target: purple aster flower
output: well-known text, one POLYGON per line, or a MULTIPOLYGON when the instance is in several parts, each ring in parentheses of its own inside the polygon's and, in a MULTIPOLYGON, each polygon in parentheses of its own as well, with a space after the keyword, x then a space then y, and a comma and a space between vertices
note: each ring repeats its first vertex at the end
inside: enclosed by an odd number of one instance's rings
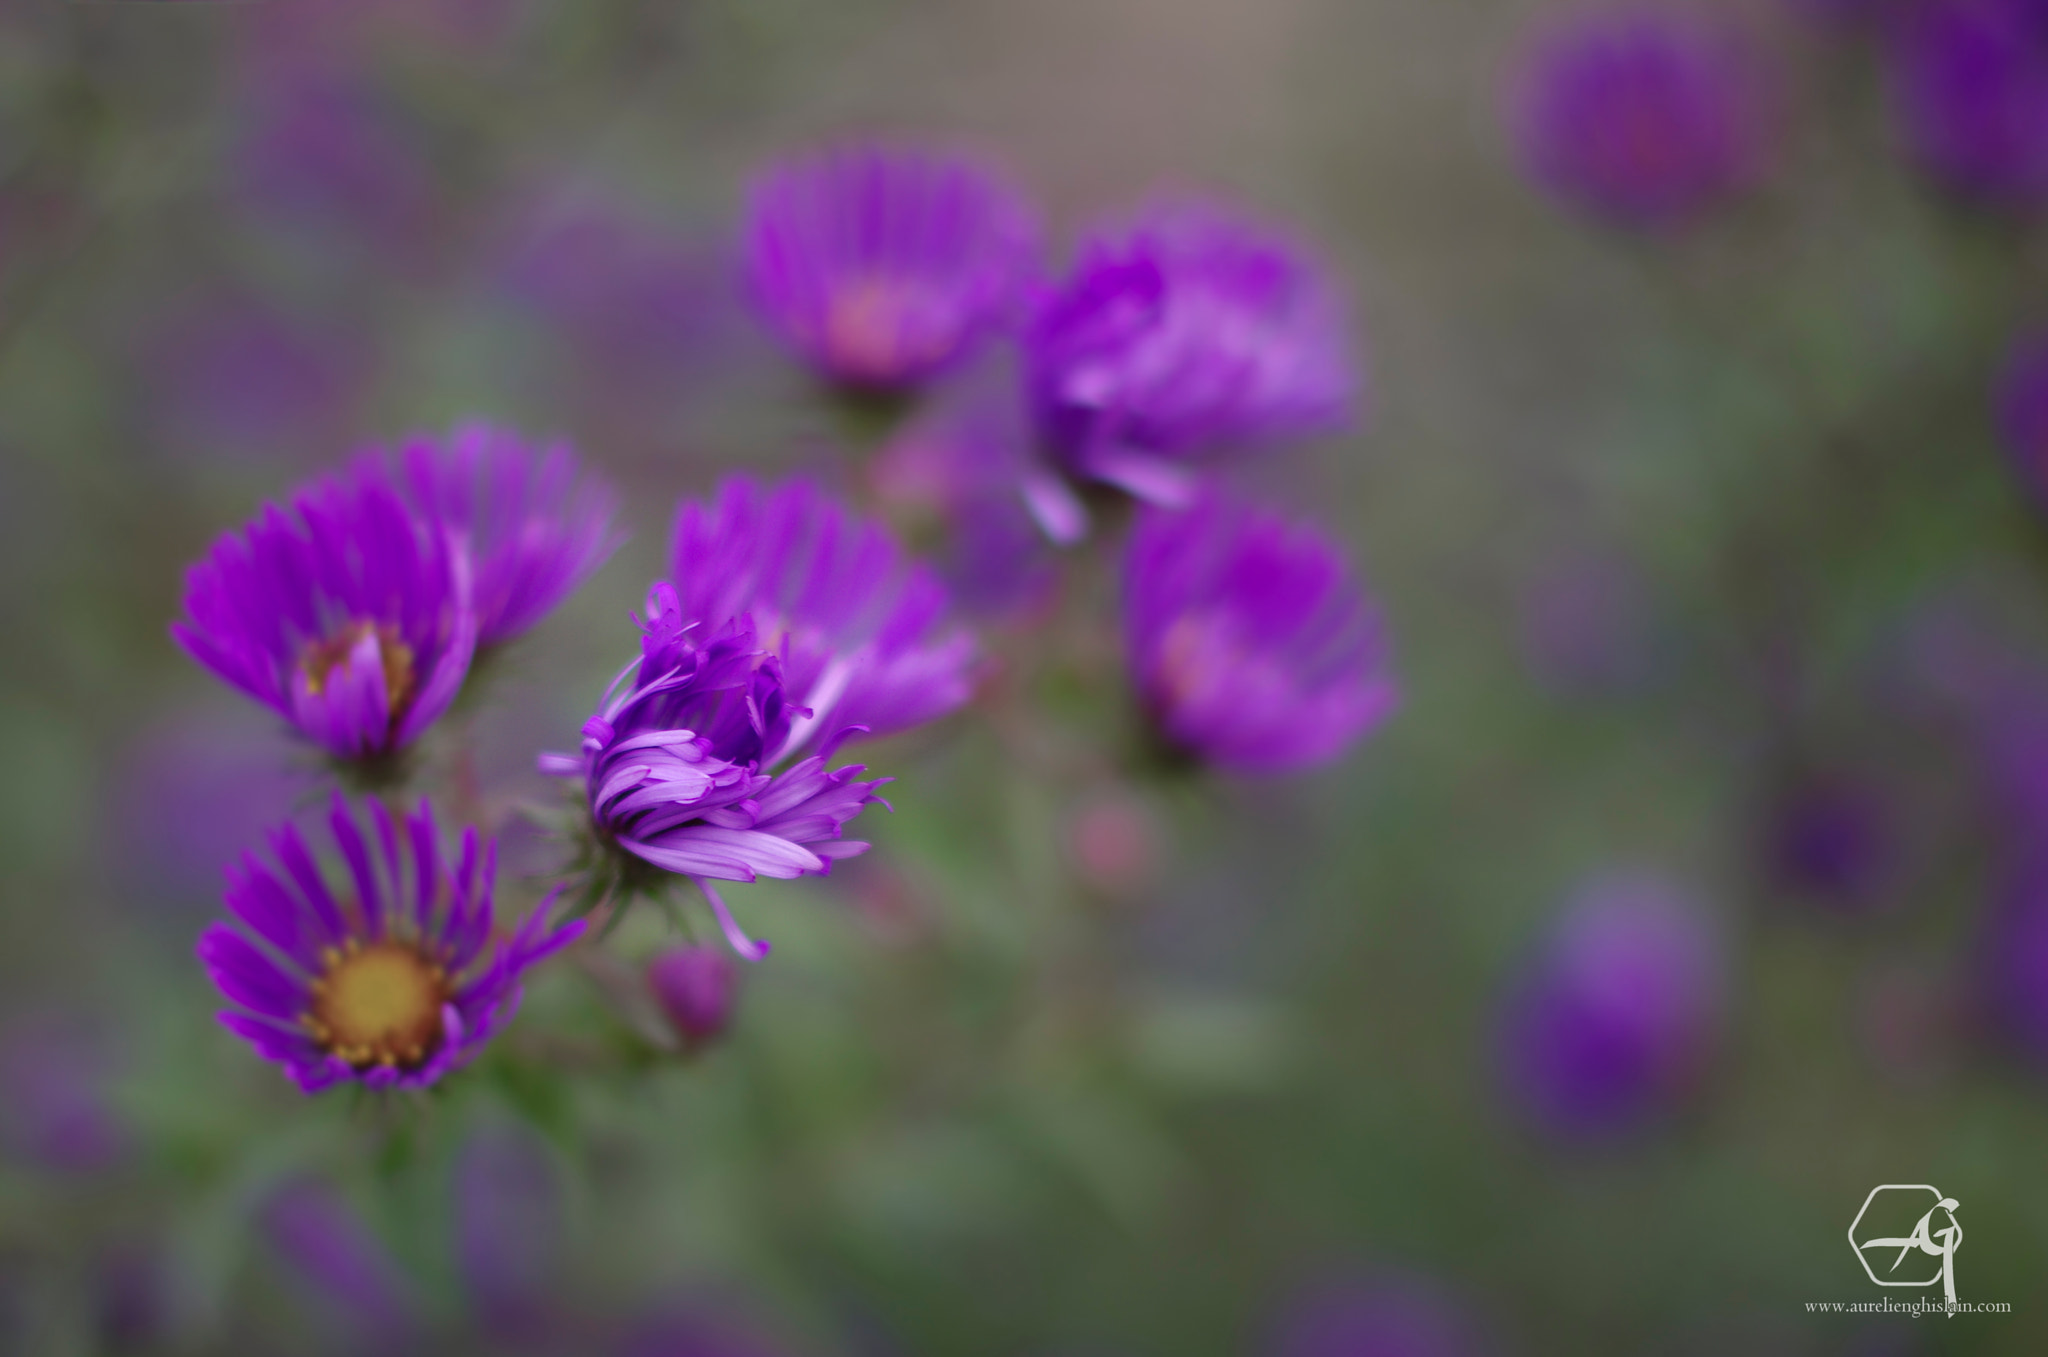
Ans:
POLYGON ((1539 1125, 1563 1136, 1593 1138, 1631 1129, 1670 1107, 1698 1074, 1715 1036, 1721 1005, 1721 977, 1717 943, 1707 922, 1683 895, 1657 878, 1615 875, 1592 882, 1566 911, 1535 964, 1520 978, 1503 1013, 1500 1051, 1509 1092, 1539 1125))
POLYGON ((479 648, 502 644, 529 629, 603 565, 622 539, 612 528, 618 498, 606 483, 581 475, 572 449, 560 442, 540 452, 512 432, 473 422, 455 429, 445 440, 420 435, 407 440, 388 461, 382 452, 364 453, 356 462, 370 484, 394 480, 416 512, 445 537, 467 542, 472 564, 472 598, 479 648))
POLYGON ((1123 231, 1099 234, 1085 244, 1069 277, 1040 302, 1026 339, 1027 384, 1044 441, 1075 475, 1119 486, 1143 500, 1183 503, 1192 491, 1191 463, 1205 456, 1341 428, 1351 417, 1358 385, 1343 306, 1329 281, 1298 244, 1212 204, 1183 203, 1155 207, 1123 231))
POLYGON ((1303 1289, 1291 1299, 1265 1349, 1274 1357, 1473 1357, 1483 1349, 1474 1325, 1446 1289, 1429 1278, 1398 1271, 1374 1271, 1361 1274, 1328 1277, 1303 1289))
POLYGON ((752 617, 766 648, 780 655, 783 692, 794 714, 788 742, 775 751, 780 758, 811 749, 825 739, 844 740, 852 727, 875 737, 926 723, 960 707, 971 697, 975 638, 947 621, 948 593, 928 566, 912 561, 882 524, 857 518, 808 479, 797 478, 769 491, 745 476, 724 480, 709 506, 686 500, 678 508, 671 573, 683 618, 712 630, 741 615, 752 617))
POLYGON ((1331 760, 1386 718, 1398 700, 1377 615, 1350 573, 1340 549, 1314 528, 1233 502, 1213 486, 1184 512, 1146 507, 1139 515, 1124 561, 1124 624, 1127 659, 1138 696, 1159 734, 1177 750, 1233 772, 1282 772, 1331 760))
POLYGON ((900 389, 922 382, 966 356, 984 337, 1010 323, 1037 269, 1038 227, 1028 205, 989 168, 967 157, 882 147, 840 147, 773 167, 751 189, 745 245, 747 278, 758 309, 784 342, 831 380, 858 388, 900 389))
POLYGON ((216 922, 202 935, 197 951, 215 985, 240 1009, 223 1012, 219 1020, 311 1094, 345 1079, 372 1089, 426 1087, 470 1061, 517 1012, 523 972, 582 933, 580 921, 545 930, 546 903, 511 937, 493 936, 496 847, 466 828, 456 862, 443 858, 432 807, 427 801, 400 827, 376 798, 366 799, 369 829, 337 792, 327 820, 347 870, 347 888, 335 892, 295 826, 283 824, 268 836, 275 865, 247 852, 230 870, 226 904, 243 928, 216 922))
POLYGON ((682 946, 665 951, 648 963, 648 981, 658 1003, 686 1044, 696 1047, 719 1036, 729 1024, 737 997, 739 974, 727 956, 717 950, 699 946, 682 946))
POLYGON ((694 880, 733 947, 752 961, 767 955, 768 946, 745 937, 710 880, 746 881, 828 873, 833 860, 866 851, 867 843, 841 839, 843 826, 871 802, 886 779, 861 782, 859 765, 827 769, 836 741, 777 773, 776 764, 796 750, 795 723, 805 719, 785 696, 782 660, 758 644, 750 617, 732 619, 716 630, 685 618, 675 589, 661 582, 649 593, 641 659, 622 672, 583 731, 582 756, 542 755, 540 770, 557 776, 581 776, 598 842, 631 856, 592 878, 599 893, 636 886, 634 862, 694 880))
POLYGON ((1926 171, 1960 194, 1996 205, 2031 206, 2048 197, 2048 7, 2035 0, 1929 0, 1906 7, 1889 28, 1886 52, 1894 104, 1907 150, 1926 171))
POLYGON ((370 761, 405 748, 449 706, 468 672, 478 636, 467 543, 419 519, 387 477, 363 468, 347 479, 323 478, 294 495, 287 510, 273 505, 241 532, 227 534, 187 573, 185 607, 190 620, 171 628, 178 643, 215 675, 284 716, 308 738, 339 759, 370 761))
POLYGON ((1735 36, 1674 10, 1629 6, 1581 17, 1540 37, 1526 58, 1511 98, 1510 115, 1523 164, 1530 175, 1562 200, 1624 227, 1660 229, 1686 226, 1760 178, 1770 153, 1771 99, 1761 67, 1735 36))
POLYGON ((2048 330, 2035 330, 2024 334, 2012 344, 1995 391, 1996 416, 2001 434, 2027 488, 2039 504, 2048 507, 2048 330))

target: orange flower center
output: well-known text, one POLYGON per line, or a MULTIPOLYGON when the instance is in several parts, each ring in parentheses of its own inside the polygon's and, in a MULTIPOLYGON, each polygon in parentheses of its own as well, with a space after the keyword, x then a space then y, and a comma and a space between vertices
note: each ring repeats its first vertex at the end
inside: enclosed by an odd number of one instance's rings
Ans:
POLYGON ((374 1065, 416 1067, 434 1052, 443 1038, 442 1008, 452 991, 446 971, 407 941, 387 940, 363 946, 352 939, 345 950, 327 949, 323 975, 312 983, 313 1001, 304 1022, 322 1047, 360 1069, 374 1065))
POLYGON ((414 651, 401 638, 396 625, 359 620, 348 624, 326 639, 307 643, 303 651, 300 666, 311 692, 316 696, 322 694, 335 669, 348 663, 352 654, 365 638, 371 638, 376 646, 384 678, 389 708, 394 718, 403 711, 411 699, 416 681, 414 651))

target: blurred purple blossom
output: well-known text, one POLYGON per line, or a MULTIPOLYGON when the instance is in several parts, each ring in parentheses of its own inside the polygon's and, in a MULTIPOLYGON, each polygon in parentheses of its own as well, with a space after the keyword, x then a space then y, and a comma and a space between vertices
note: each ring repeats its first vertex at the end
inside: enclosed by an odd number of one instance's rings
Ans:
POLYGON ((924 381, 969 355, 981 340, 1013 324, 1039 268, 1039 228, 1029 204, 989 167, 967 156, 876 145, 846 145, 774 165, 750 189, 745 238, 747 282, 762 317, 788 346, 830 380, 858 388, 901 389, 924 381))
POLYGON ((1846 913, 1865 912, 1882 901, 1901 864, 1896 808, 1879 782, 1843 771, 1802 776, 1776 798, 1768 818, 1766 850, 1768 865, 1778 880, 1809 900, 1846 913))
POLYGON ((1508 97, 1511 128, 1526 173, 1560 199, 1618 225, 1643 229, 1673 229, 1691 224, 1761 178, 1773 153, 1774 96, 1760 60, 1734 32, 1708 23, 1678 8, 1634 4, 1586 13, 1543 28, 1522 60, 1508 97))
POLYGON ((2030 207, 2048 197, 2048 8, 2034 0, 1921 0, 1903 7, 1887 30, 1886 54, 1893 100, 1906 150, 1927 172, 1961 195, 1996 206, 2030 207))
POLYGON ((410 1351, 421 1330, 418 1301, 395 1259, 348 1202, 330 1189, 304 1178, 287 1183, 272 1194, 259 1210, 259 1227, 280 1260, 291 1270, 326 1319, 350 1337, 352 1348, 377 1352, 410 1351))
POLYGON ((564 1195, 559 1172, 545 1143, 530 1131, 508 1125, 488 1125, 473 1134, 460 1152, 454 1170, 455 1259, 473 1309, 484 1329, 498 1334, 530 1336, 549 1325, 555 1281, 566 1254, 564 1195))
POLYGON ((648 983, 660 1007, 687 1046, 697 1046, 719 1037, 731 1020, 740 982, 739 972, 725 953, 706 947, 690 945, 666 949, 651 960, 647 969, 648 983))
POLYGON ((152 419, 180 443, 209 457, 229 457, 255 461, 295 460, 294 449, 338 439, 361 388, 365 365, 362 354, 340 334, 319 331, 256 299, 222 296, 189 305, 162 319, 144 341, 139 357, 152 419))
POLYGON ((11 1152, 48 1170, 79 1174, 105 1170, 117 1164, 129 1150, 129 1134, 106 1096, 114 1068, 105 1039, 73 1014, 41 1012, 14 1019, 0 1038, 0 1137, 11 1152))
POLYGON ((1160 736, 1177 751, 1234 772, 1265 773, 1290 771, 1332 760, 1387 718, 1398 699, 1377 614, 1357 583, 1340 548, 1318 530, 1239 503, 1212 485, 1186 510, 1142 508, 1126 551, 1123 573, 1124 634, 1131 681, 1160 736))
POLYGON ((1446 1288, 1429 1278, 1402 1271, 1384 1270, 1325 1278, 1302 1289, 1290 1299, 1262 1350, 1270 1357, 1475 1357, 1484 1350, 1475 1325, 1446 1288))
POLYGON ((1301 246, 1269 228, 1218 205, 1191 201, 1156 205, 1123 229, 1099 232, 1084 243, 1073 269, 1041 300, 1026 337, 1027 384, 1043 439, 1074 475, 1115 485, 1141 499, 1168 505, 1185 504, 1194 492, 1194 469, 1216 456, 1344 428, 1359 405, 1360 379, 1343 303, 1329 279, 1301 246))
MULTIPOLYGON (((1996 385, 1994 403, 1998 426, 2014 465, 2038 509, 2048 512, 2048 329, 2032 329, 2012 341, 1996 385)), ((2048 113, 2048 99, 2044 99, 2043 110, 2048 113)))
POLYGON ((1615 874, 1595 879, 1583 888, 1556 922, 1541 952, 1512 985, 1500 1017, 1499 1052, 1508 1094, 1539 1127, 1569 1138, 1600 1138, 1636 1129, 1672 1109, 1702 1072, 1717 1037, 1723 1002, 1721 956, 1714 929, 1684 893, 1657 877, 1615 874))

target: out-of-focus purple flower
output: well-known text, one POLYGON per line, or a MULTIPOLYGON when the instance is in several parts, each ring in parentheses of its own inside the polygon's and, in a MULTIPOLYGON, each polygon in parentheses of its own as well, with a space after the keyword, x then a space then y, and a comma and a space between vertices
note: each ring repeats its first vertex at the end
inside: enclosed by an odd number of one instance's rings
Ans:
POLYGON ((1701 1071, 1716 1036, 1722 1004, 1722 978, 1717 939, 1707 922, 1681 891, 1655 877, 1619 875, 1598 879, 1585 888, 1561 918, 1541 955, 1513 988, 1502 1015, 1501 1055, 1508 1092, 1537 1125, 1571 1138, 1598 1138, 1633 1129, 1672 1107, 1701 1071))
POLYGON ((500 1334, 529 1334, 547 1322, 553 1281, 563 1254, 563 1194, 561 1180, 547 1148, 532 1133, 508 1127, 488 1127, 473 1135, 458 1157, 454 1172, 455 1238, 458 1267, 469 1297, 485 1328, 500 1334))
POLYGON ((110 778, 109 802, 121 828, 113 849, 125 895, 152 905, 207 902, 218 894, 221 865, 309 789, 310 781, 287 768, 265 723, 242 707, 227 713, 191 708, 173 713, 147 731, 118 762, 110 778))
POLYGON ((323 478, 295 493, 287 510, 273 505, 241 532, 224 535, 187 573, 185 605, 189 620, 171 628, 178 643, 212 673, 285 717, 308 738, 341 760, 368 760, 405 748, 448 707, 468 672, 478 636, 468 544, 420 520, 385 476, 362 468, 346 479, 323 478))
POLYGON ((1892 804, 1876 784, 1844 773, 1805 777, 1778 800, 1769 819, 1767 850, 1770 866, 1778 878, 1802 894, 1835 908, 1852 912, 1869 908, 1879 899, 1899 863, 1892 804))
POLYGON ((432 171, 419 152, 418 143, 360 74, 333 60, 321 60, 258 76, 244 95, 248 107, 236 126, 245 130, 234 160, 242 196, 255 208, 280 219, 330 229, 338 226, 359 242, 385 254, 405 255, 431 236, 434 208, 432 171))
POLYGON ((654 957, 647 969, 649 985, 659 1005, 686 1044, 696 1046, 720 1036, 730 1022, 737 997, 739 974, 728 957, 715 949, 693 945, 673 948, 654 957))
POLYGON ((757 1328, 725 1313, 723 1307, 698 1306, 689 1308, 673 1307, 664 1313, 634 1324, 612 1351, 615 1357, 780 1357, 786 1349, 765 1337, 757 1328))
POLYGON ((2027 489, 2040 505, 2048 508, 2048 328, 2024 333, 2011 346, 1994 395, 1997 423, 2009 451, 2027 489))
POLYGON ((41 1014, 12 1024, 0 1044, 0 1130, 9 1149, 31 1162, 60 1172, 83 1173, 105 1170, 117 1163, 128 1149, 129 1136, 107 1099, 107 1084, 111 1071, 104 1044, 89 1030, 65 1015, 41 1014))
MULTIPOLYGON (((1784 0, 1787 7, 1800 17, 1818 23, 1845 29, 1864 29, 1873 27, 1901 6, 1902 0, 1784 0)), ((1903 3, 1917 3, 1917 0, 1903 0, 1903 3)))
POLYGON ((683 619, 712 633, 731 619, 751 615, 765 649, 777 653, 792 718, 787 742, 773 751, 779 759, 858 732, 875 737, 926 723, 959 708, 971 697, 975 638, 948 620, 948 593, 928 566, 911 560, 883 524, 858 518, 808 479, 795 478, 770 491, 744 475, 726 479, 710 505, 685 500, 677 510, 671 573, 683 619))
POLYGON ((1473 1357, 1483 1349, 1474 1325, 1444 1287, 1430 1279, 1401 1271, 1381 1271, 1324 1279, 1294 1296, 1278 1319, 1265 1350, 1272 1357, 1473 1357))
POLYGON ((618 497, 606 482, 581 474, 573 451, 563 442, 540 451, 511 431, 473 422, 456 428, 445 440, 420 435, 406 440, 392 456, 374 450, 357 458, 366 484, 396 482, 409 503, 440 537, 467 542, 472 564, 472 598, 479 648, 502 644, 529 629, 603 565, 622 539, 613 527, 618 497))
POLYGON ((1682 228, 1754 183, 1766 168, 1772 147, 1772 95, 1759 61, 1732 32, 1712 27, 1676 9, 1628 5, 1582 16, 1541 34, 1528 53, 1511 92, 1509 114, 1523 167, 1547 190, 1575 206, 1624 227, 1655 229, 1682 228))
POLYGON ((237 299, 216 299, 171 315, 144 343, 141 360, 153 415, 181 441, 212 455, 275 459, 283 447, 317 441, 342 421, 358 387, 362 366, 360 356, 338 336, 321 334, 260 303, 237 299))
POLYGON ((1886 53, 1893 101, 1906 149, 1924 169, 1956 193, 1993 205, 2015 207, 2036 206, 2048 197, 2048 7, 2031 0, 1924 0, 1904 7, 1887 29, 1886 53))
POLYGON ((336 1322, 365 1347, 385 1351, 404 1348, 418 1335, 418 1303, 395 1259, 346 1200, 324 1186, 300 1178, 281 1187, 262 1206, 257 1224, 277 1255, 336 1322))
POLYGON ((444 859, 432 807, 427 801, 401 827, 375 797, 362 818, 337 792, 327 822, 347 871, 347 889, 335 892, 296 827, 283 823, 268 836, 274 864, 249 851, 229 868, 225 903, 243 928, 216 922, 201 936, 197 954, 219 990, 240 1008, 221 1013, 219 1019, 310 1094, 349 1079, 371 1089, 427 1087, 468 1062, 513 1018, 522 996, 521 975, 582 933, 580 920, 549 931, 544 922, 552 896, 511 937, 497 936, 493 903, 497 849, 466 828, 456 862, 444 859))
MULTIPOLYGON (((2038 847, 2018 853, 2004 871, 2004 882, 1985 923, 1981 953, 1987 1011, 2026 1056, 2048 1066, 2048 859, 2038 847)), ((2038 844, 2041 829, 2037 824, 2034 831, 2038 844)))
POLYGON ((1028 205, 991 169, 968 157, 878 146, 848 146, 776 165, 751 186, 745 244, 747 277, 755 303, 768 324, 799 355, 833 381, 860 388, 899 389, 924 381, 963 358, 985 337, 1011 323, 1037 270, 1040 231, 1028 205))
POLYGON ((539 767, 546 774, 582 778, 598 840, 658 869, 691 878, 703 893, 733 948, 753 961, 769 950, 742 932, 710 880, 748 881, 828 873, 833 860, 866 851, 868 843, 841 839, 844 826, 874 799, 886 779, 860 782, 861 765, 827 769, 838 742, 827 739, 816 753, 777 773, 773 767, 796 748, 794 710, 784 691, 782 660, 759 645, 750 617, 732 619, 717 628, 686 620, 674 588, 661 582, 649 593, 641 659, 623 671, 585 727, 580 756, 543 754, 539 767))
POLYGON ((1340 428, 1351 418, 1359 384, 1343 305, 1325 275, 1300 246, 1265 227, 1212 204, 1188 202, 1154 207, 1126 230, 1100 233, 1085 244, 1069 277, 1040 302, 1026 337, 1027 385, 1043 438, 1075 475, 1119 486, 1142 500, 1183 504, 1193 491, 1192 467, 1202 458, 1340 428))
POLYGON ((1138 517, 1123 564, 1123 605, 1127 660, 1140 700, 1163 738, 1178 750, 1227 770, 1258 773, 1289 771, 1333 759, 1388 716, 1398 700, 1377 615, 1349 571, 1340 549, 1316 529, 1237 503, 1212 486, 1186 511, 1145 508, 1138 517))
POLYGON ((1525 664, 1534 678, 1557 694, 1612 697, 1637 688, 1649 678, 1656 664, 1654 619, 1638 573, 1625 561, 1595 553, 1574 553, 1536 565, 1525 577, 1518 598, 1519 639, 1525 664))

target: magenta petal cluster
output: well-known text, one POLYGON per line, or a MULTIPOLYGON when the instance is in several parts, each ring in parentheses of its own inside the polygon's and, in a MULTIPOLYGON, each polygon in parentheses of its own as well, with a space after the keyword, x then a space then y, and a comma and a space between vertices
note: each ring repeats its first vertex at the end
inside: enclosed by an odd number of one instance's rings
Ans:
POLYGON ((867 843, 842 839, 843 826, 875 799, 886 779, 860 781, 861 765, 828 769, 833 744, 777 773, 774 765, 792 749, 794 709, 785 695, 780 659, 759 644, 750 618, 732 619, 716 630, 685 619, 675 590, 662 582, 649 593, 641 659, 617 679, 599 710, 584 726, 581 756, 544 755, 542 772, 583 778, 592 821, 604 841, 661 870, 692 878, 704 892, 735 949, 755 960, 767 950, 740 932, 709 880, 747 881, 828 873, 833 860, 865 852, 867 843))
POLYGON ((973 635, 950 623, 948 593, 928 566, 912 560, 884 525, 855 516, 810 480, 799 478, 770 489, 744 476, 726 479, 709 505, 687 500, 678 507, 671 575, 683 617, 710 629, 747 614, 757 626, 763 648, 778 653, 784 690, 791 709, 802 708, 777 756, 790 756, 845 737, 852 728, 877 736, 923 724, 961 707, 971 695, 971 668, 977 653, 973 635))
POLYGON ((562 443, 539 450, 512 431, 474 422, 457 428, 447 438, 413 437, 390 456, 371 451, 357 459, 358 472, 371 481, 383 479, 386 465, 413 509, 439 534, 468 542, 473 565, 473 599, 479 648, 501 644, 528 630, 602 566, 623 539, 612 527, 618 498, 608 485, 582 473, 572 449, 562 443))
POLYGON ((1187 510, 1142 509, 1123 563, 1124 622, 1128 664, 1141 701, 1161 736, 1177 750, 1224 769, 1255 773, 1284 772, 1331 760, 1385 719, 1398 701, 1379 621, 1338 547, 1316 529, 1235 501, 1211 486, 1187 510))
POLYGON ((215 923, 201 937, 197 952, 211 979, 236 1007, 220 1019, 310 1094, 347 1080, 372 1089, 425 1087, 468 1062, 511 1020, 521 999, 521 974, 580 935, 581 921, 546 930, 544 904, 510 937, 499 935, 493 906, 496 847, 466 828, 454 863, 444 858, 433 808, 426 800, 402 825, 373 797, 357 812, 337 793, 326 821, 344 870, 338 891, 297 828, 287 822, 268 835, 269 860, 249 851, 230 869, 225 903, 241 926, 215 923))
POLYGON ((745 240, 745 265, 753 300, 766 322, 787 345, 831 381, 862 388, 901 389, 928 379, 966 356, 982 339, 1012 322, 1038 267, 1039 229, 1029 206, 994 171, 966 156, 877 146, 848 146, 781 163, 752 186, 745 240))
POLYGON ((1758 180, 1770 159, 1773 100, 1760 64, 1734 35, 1671 8, 1631 5, 1581 17, 1544 33, 1528 53, 1509 101, 1512 128, 1526 172, 1558 198, 1618 225, 1641 229, 1671 229, 1688 225, 1758 180))
POLYGON ((2048 7, 2031 0, 1924 0, 1903 7, 1887 28, 1886 57, 1895 109, 1907 150, 1927 172, 1958 193, 1993 205, 2025 207, 2048 200, 2048 7))
POLYGON ((1074 475, 1113 484, 1148 502, 1182 503, 1192 491, 1191 467, 1202 458, 1343 427, 1353 415, 1359 384, 1343 305, 1329 280, 1299 245, 1258 224, 1210 203, 1187 202, 1157 206, 1126 229, 1102 232, 1085 243, 1068 278, 1041 301, 1025 338, 1026 381, 1041 435, 1074 475))
POLYGON ((215 675, 284 716, 310 740, 341 760, 371 759, 406 747, 449 706, 469 670, 478 636, 468 544, 460 534, 413 514, 395 484, 373 467, 344 478, 323 478, 295 494, 286 507, 271 505, 243 531, 226 534, 186 575, 186 620, 171 629, 178 643, 215 675))

